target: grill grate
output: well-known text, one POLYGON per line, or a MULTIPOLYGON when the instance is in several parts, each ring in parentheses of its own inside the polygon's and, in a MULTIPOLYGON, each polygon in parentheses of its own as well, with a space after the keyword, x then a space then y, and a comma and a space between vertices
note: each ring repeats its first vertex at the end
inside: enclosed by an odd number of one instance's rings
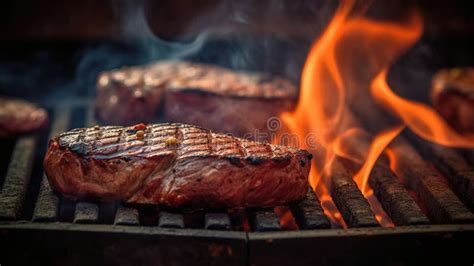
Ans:
MULTIPOLYGON (((142 206, 118 203, 102 203, 83 201, 71 201, 53 193, 42 170, 42 163, 47 138, 74 127, 91 126, 95 124, 92 112, 83 102, 55 106, 51 113, 52 123, 49 132, 41 132, 36 135, 22 136, 12 142, 2 155, 10 160, 3 182, 0 197, 0 228, 14 232, 21 229, 56 230, 63 232, 76 229, 107 234, 114 232, 156 232, 170 236, 211 239, 205 250, 211 255, 215 253, 222 258, 238 255, 249 256, 247 242, 252 250, 252 241, 270 243, 275 239, 296 247, 293 240, 308 236, 312 239, 318 234, 318 239, 345 235, 358 238, 360 232, 376 236, 387 234, 387 229, 381 228, 369 204, 351 177, 352 165, 340 159, 333 164, 331 195, 348 228, 365 227, 367 231, 356 231, 365 229, 335 230, 322 230, 338 228, 331 223, 321 207, 321 203, 311 189, 304 201, 288 206, 290 218, 295 220, 298 231, 293 227, 287 227, 279 218, 274 209, 257 209, 186 213, 149 206, 142 206), (229 243, 229 253, 227 245, 221 246, 223 242, 229 243), (220 244, 214 248, 215 241, 220 244)), ((392 171, 381 164, 377 164, 369 179, 378 201, 395 224, 394 232, 416 236, 421 232, 438 232, 434 224, 456 224, 455 227, 439 227, 440 232, 447 232, 452 236, 466 231, 474 233, 473 199, 474 195, 474 169, 464 156, 471 155, 470 151, 459 152, 422 142, 410 134, 400 139, 397 147, 403 150, 410 162, 404 171, 409 178, 404 181, 396 176, 392 171), (406 139, 416 144, 416 151, 406 139), (429 226, 427 230, 413 225, 429 226), (407 232, 404 226, 413 226, 407 232), (466 227, 459 224, 471 224, 466 227)), ((268 251, 258 246, 263 255, 268 251)))
MULTIPOLYGON (((436 169, 426 162, 404 138, 400 138, 398 148, 410 156, 410 162, 404 171, 410 178, 405 187, 390 169, 381 164, 376 164, 369 180, 371 186, 384 209, 396 225, 409 225, 435 223, 474 223, 474 216, 470 209, 473 203, 474 168, 455 150, 443 148, 423 142, 413 136, 408 136, 422 153, 436 165, 436 169), (445 176, 449 182, 453 190, 442 180, 445 176), (414 195, 410 195, 409 190, 418 192, 414 195), (428 215, 428 219, 421 209, 428 215)), ((32 200, 34 208, 31 219, 34 222, 51 222, 55 221, 91 224, 101 223, 132 226, 147 225, 170 228, 196 228, 198 223, 205 229, 228 230, 243 230, 245 225, 232 223, 229 213, 225 212, 194 214, 194 219, 189 219, 189 215, 154 208, 117 204, 100 204, 93 202, 77 202, 66 199, 53 193, 41 168, 40 176, 32 176, 33 164, 40 164, 43 158, 37 155, 39 162, 34 162, 36 149, 44 153, 46 143, 39 143, 42 138, 38 136, 23 136, 16 140, 12 150, 10 161, 0 196, 0 216, 2 220, 17 220, 28 216, 24 207, 29 185, 40 184, 36 199, 32 200)), ((353 166, 340 159, 333 164, 332 174, 332 197, 344 220, 348 227, 373 227, 379 225, 370 206, 351 177, 353 166)), ((73 127, 91 126, 97 123, 93 118, 92 109, 83 104, 57 106, 53 112, 53 121, 48 137, 56 135, 73 127)), ((330 224, 321 207, 321 203, 310 189, 306 200, 290 207, 291 213, 300 230, 331 228, 330 224)), ((245 218, 237 222, 249 222, 252 231, 277 231, 287 229, 282 227, 273 209, 244 211, 245 218)))

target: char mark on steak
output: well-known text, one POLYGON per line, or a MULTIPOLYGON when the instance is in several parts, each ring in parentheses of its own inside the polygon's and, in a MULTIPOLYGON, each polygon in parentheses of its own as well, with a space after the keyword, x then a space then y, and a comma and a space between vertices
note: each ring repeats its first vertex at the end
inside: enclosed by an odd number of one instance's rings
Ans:
POLYGON ((45 170, 53 189, 70 198, 91 198, 103 201, 119 200, 132 203, 156 204, 171 207, 218 208, 275 206, 300 200, 305 197, 308 185, 307 180, 311 164, 311 154, 306 151, 288 147, 256 142, 216 133, 199 127, 182 124, 151 124, 141 131, 133 127, 112 126, 74 129, 51 139, 44 162, 45 170))

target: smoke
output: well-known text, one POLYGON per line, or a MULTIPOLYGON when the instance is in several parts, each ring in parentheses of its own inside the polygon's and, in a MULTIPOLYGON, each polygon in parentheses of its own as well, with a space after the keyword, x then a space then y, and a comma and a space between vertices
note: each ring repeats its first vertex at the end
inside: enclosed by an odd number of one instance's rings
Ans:
POLYGON ((126 65, 138 65, 166 59, 181 59, 216 64, 234 69, 266 72, 270 74, 284 76, 298 83, 307 50, 313 40, 322 30, 331 16, 334 6, 333 1, 299 1, 295 3, 287 1, 223 1, 209 7, 194 15, 180 34, 171 40, 164 40, 154 33, 153 28, 160 25, 152 25, 154 15, 149 11, 151 2, 143 0, 137 1, 116 0, 112 3, 114 12, 120 22, 120 36, 117 36, 118 42, 92 44, 81 52, 76 73, 77 80, 85 87, 93 87, 97 74, 101 71, 120 67, 126 65))

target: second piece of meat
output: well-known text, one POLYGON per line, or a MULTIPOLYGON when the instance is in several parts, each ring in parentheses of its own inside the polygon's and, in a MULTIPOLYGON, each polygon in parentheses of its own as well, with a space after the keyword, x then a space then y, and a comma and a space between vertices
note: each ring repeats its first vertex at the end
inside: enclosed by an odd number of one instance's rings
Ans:
POLYGON ((162 118, 167 121, 195 124, 219 132, 228 133, 241 137, 253 138, 258 133, 268 134, 267 122, 272 116, 277 116, 282 112, 292 110, 296 102, 297 90, 288 80, 264 75, 259 73, 241 72, 215 66, 181 61, 163 61, 151 65, 140 67, 131 67, 102 73, 98 80, 98 91, 96 108, 99 118, 106 122, 116 124, 129 124, 152 121, 161 114, 162 118))

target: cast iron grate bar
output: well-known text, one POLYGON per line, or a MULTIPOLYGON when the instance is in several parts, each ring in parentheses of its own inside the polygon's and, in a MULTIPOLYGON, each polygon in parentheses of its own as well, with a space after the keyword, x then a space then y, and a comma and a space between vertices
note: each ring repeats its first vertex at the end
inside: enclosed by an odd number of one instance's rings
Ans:
POLYGON ((164 211, 160 211, 159 213, 158 224, 159 227, 168 228, 184 228, 184 219, 182 214, 177 213, 173 213, 164 211))
POLYGON ((377 198, 385 211, 391 218, 395 225, 405 225, 428 224, 429 220, 423 213, 413 198, 409 195, 407 191, 400 182, 397 177, 388 167, 378 163, 376 163, 369 178, 369 184, 372 188, 377 198))
POLYGON ((325 215, 320 202, 311 188, 309 188, 307 194, 306 198, 302 201, 296 204, 291 205, 290 209, 293 214, 300 229, 304 230, 317 229, 323 229, 330 228, 330 222, 326 215, 325 215))
POLYGON ((275 213, 273 209, 263 209, 259 210, 256 210, 255 213, 253 225, 254 225, 254 230, 259 232, 266 231, 278 231, 282 230, 279 223, 279 219, 275 213))
POLYGON ((0 219, 5 220, 15 220, 20 216, 26 195, 31 174, 33 160, 36 142, 35 138, 32 136, 26 136, 24 137, 20 137, 16 142, 1 192, 0 193, 0 219))
MULTIPOLYGON (((416 202, 409 194, 395 173, 390 169, 388 160, 384 157, 380 157, 375 163, 369 177, 368 182, 369 186, 374 190, 374 194, 384 210, 392 220, 395 225, 404 225, 427 224, 429 221, 416 202)), ((353 141, 350 145, 350 149, 355 152, 356 152, 359 158, 364 158, 367 153, 370 149, 369 142, 359 141, 353 141)), ((348 114, 350 120, 354 126, 362 128, 360 121, 355 117, 350 114, 348 114)), ((365 124, 373 129, 372 121, 365 124)), ((351 169, 357 171, 358 167, 351 169)), ((377 117, 377 119, 382 119, 381 117, 377 117)))
POLYGON ((346 169, 338 158, 336 158, 331 166, 332 167, 331 171, 332 189, 331 193, 333 200, 341 214, 345 222, 348 227, 364 227, 379 226, 379 223, 377 222, 369 204, 346 169))
POLYGON ((229 216, 227 213, 206 213, 204 217, 204 227, 205 229, 216 230, 230 230, 231 228, 231 224, 229 216))
POLYGON ((99 222, 99 208, 97 204, 86 202, 80 202, 76 204, 73 223, 74 222, 75 223, 94 224, 99 222))
MULTIPOLYGON (((100 209, 98 204, 89 202, 78 202, 76 205, 76 209, 74 215, 74 223, 99 223, 99 213, 100 209)), ((94 116, 89 113, 93 111, 92 107, 87 108, 87 110, 83 107, 79 107, 74 109, 71 120, 72 128, 81 127, 86 127, 93 126, 95 123, 94 116)))
POLYGON ((139 213, 137 209, 129 207, 127 207, 121 204, 119 204, 115 216, 114 224, 117 225, 125 225, 136 226, 140 225, 139 220, 139 213))
POLYGON ((422 155, 427 159, 431 160, 438 169, 447 179, 451 186, 458 196, 467 206, 471 211, 474 210, 474 168, 455 150, 431 143, 429 143, 417 137, 411 132, 407 132, 407 135, 411 141, 415 144, 422 155))
MULTIPOLYGON (((41 184, 32 219, 34 221, 38 221, 47 222, 57 221, 59 217, 59 200, 58 196, 54 194, 48 182, 47 178, 44 174, 41 184)), ((64 132, 68 127, 71 114, 71 110, 68 106, 56 108, 54 112, 54 118, 50 133, 50 138, 55 136, 62 132, 64 132)))
POLYGON ((32 220, 38 222, 50 222, 57 221, 58 217, 58 213, 59 199, 53 192, 48 182, 47 178, 44 174, 43 177, 35 208, 33 215, 32 220))
MULTIPOLYGON (((431 219, 438 223, 455 223, 466 222, 471 219, 471 215, 455 194, 451 190, 443 181, 443 177, 422 159, 414 149, 403 138, 399 136, 397 140, 401 143, 401 147, 394 146, 402 150, 396 153, 399 157, 403 157, 405 161, 402 171, 405 179, 412 190, 416 191, 417 197, 421 199, 427 208, 428 213, 431 219)), ((372 129, 376 129, 380 126, 388 129, 390 119, 378 112, 370 112, 371 106, 365 105, 358 105, 354 107, 356 112, 362 108, 366 108, 366 114, 371 114, 370 118, 363 121, 365 125, 372 129)), ((404 130, 404 134, 409 137, 418 149, 424 156, 433 158, 432 153, 427 145, 423 145, 423 140, 408 130, 404 130)), ((445 173, 448 180, 453 178, 447 173, 445 173)), ((434 164, 449 163, 451 162, 441 162, 439 161, 434 164)), ((450 154, 452 150, 444 148, 450 154)))
POLYGON ((442 181, 443 177, 440 174, 431 164, 427 163, 403 137, 398 137, 396 144, 393 148, 396 152, 402 174, 401 175, 409 186, 416 191, 416 195, 422 200, 430 218, 436 223, 469 223, 474 222, 474 215, 464 205, 445 182, 442 181))

